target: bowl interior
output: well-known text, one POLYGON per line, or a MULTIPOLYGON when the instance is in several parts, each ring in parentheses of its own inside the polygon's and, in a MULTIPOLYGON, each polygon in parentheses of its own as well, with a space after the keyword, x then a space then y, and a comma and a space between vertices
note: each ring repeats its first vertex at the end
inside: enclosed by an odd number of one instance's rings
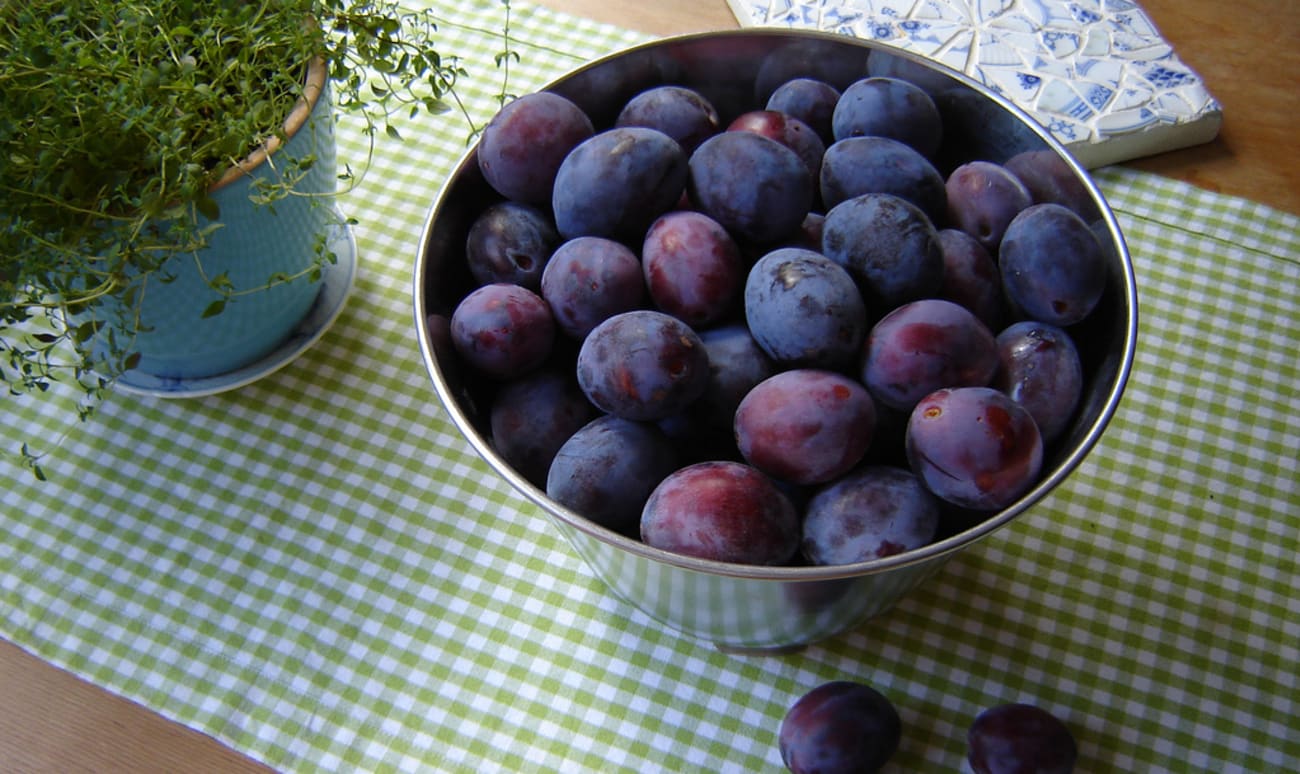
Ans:
POLYGON ((828 580, 874 574, 930 561, 966 546, 1009 522, 1063 481, 1096 443, 1119 402, 1132 360, 1136 333, 1136 294, 1130 258, 1113 215, 1084 170, 1055 139, 1022 111, 968 78, 915 56, 869 42, 821 33, 770 29, 706 33, 656 41, 590 63, 545 87, 583 106, 599 130, 611 126, 618 110, 631 96, 655 85, 674 84, 696 89, 714 104, 724 127, 742 112, 762 108, 775 87, 794 77, 820 77, 841 89, 866 75, 891 75, 912 81, 928 91, 943 114, 945 140, 935 164, 942 176, 965 161, 980 159, 1000 163, 1023 151, 1049 152, 1086 188, 1088 196, 1079 214, 1091 224, 1108 254, 1109 282, 1101 304, 1085 322, 1071 329, 1087 374, 1082 402, 1070 427, 1046 453, 1040 482, 1011 506, 994 514, 948 513, 935 543, 903 554, 839 567, 748 567, 695 559, 660 551, 606 529, 556 504, 511 468, 491 447, 487 409, 493 385, 462 367, 453 351, 423 324, 431 315, 449 317, 458 301, 475 286, 463 259, 465 239, 476 214, 500 198, 480 175, 473 147, 464 155, 430 208, 416 261, 414 301, 421 348, 434 386, 458 427, 494 470, 563 525, 565 531, 653 561, 705 574, 784 581, 828 580))

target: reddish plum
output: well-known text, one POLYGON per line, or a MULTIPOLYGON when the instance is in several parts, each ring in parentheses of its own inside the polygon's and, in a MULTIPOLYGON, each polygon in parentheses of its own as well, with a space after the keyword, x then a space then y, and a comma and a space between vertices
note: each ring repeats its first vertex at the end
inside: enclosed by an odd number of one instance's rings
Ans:
POLYGON ((672 316, 652 310, 636 310, 616 315, 599 324, 583 341, 577 357, 577 373, 579 384, 591 402, 607 413, 631 420, 654 421, 680 413, 703 394, 708 382, 708 363, 707 354, 699 337, 689 326, 672 316))
POLYGON ((846 473, 863 459, 871 443, 875 421, 875 406, 866 389, 856 381, 835 372, 812 369, 797 369, 778 373, 755 386, 739 404, 734 420, 736 441, 740 452, 750 464, 775 478, 797 484, 815 484, 827 482, 846 473))
POLYGON ((845 679, 821 684, 802 696, 789 708, 778 730, 778 745, 783 762, 793 774, 870 774, 879 770, 893 756, 901 740, 901 717, 887 697, 869 686, 845 679))
POLYGON ((731 313, 739 300, 745 276, 745 270, 739 247, 721 224, 704 214, 690 211, 675 211, 663 215, 651 225, 644 239, 641 262, 649 295, 659 309, 680 319, 693 327, 700 327, 717 322, 731 313))
POLYGON ((562 161, 573 148, 594 134, 592 123, 584 111, 565 97, 549 92, 537 92, 521 96, 505 104, 485 127, 477 148, 477 160, 484 177, 495 190, 507 199, 542 206, 550 203, 554 181, 562 161))
POLYGON ((1008 506, 1036 482, 1041 469, 1043 448, 1040 434, 1029 412, 1002 392, 984 386, 938 390, 923 398, 911 412, 904 445, 911 468, 934 494, 950 503, 976 510, 995 510, 1008 506))
POLYGON ((557 325, 563 333, 576 340, 581 340, 599 323, 616 314, 641 308, 646 298, 641 262, 631 250, 621 243, 601 237, 580 237, 563 243, 555 250, 542 275, 540 291, 551 308, 557 325))
POLYGON ((688 155, 706 139, 719 131, 720 126, 718 113, 709 100, 695 90, 673 85, 665 85, 648 89, 631 98, 621 110, 616 120, 616 126, 623 127, 633 126, 651 128, 662 132, 677 141, 688 155))
POLYGON ((671 552, 716 561, 765 566, 786 564, 798 550, 799 522, 795 507, 776 485, 757 469, 741 463, 726 461, 708 461, 687 466, 672 473, 659 484, 650 495, 643 510, 640 529, 642 540, 650 546, 671 552))
POLYGON ((893 409, 908 411, 925 395, 944 387, 987 386, 999 367, 995 337, 970 311, 955 303, 940 299, 923 299, 899 306, 875 324, 867 339, 861 372, 862 380, 876 400, 893 409))
POLYGON ((495 283, 477 288, 460 301, 451 317, 451 337, 454 348, 472 367, 489 376, 507 380, 519 377, 543 364, 551 354, 555 336, 555 323, 549 307, 539 295, 521 286, 505 283, 495 283))
POLYGON ((1011 703, 992 707, 981 712, 972 723, 967 733, 968 759, 974 774, 1072 774, 1077 757, 1077 744, 1068 727, 1055 715, 1037 706, 1025 703, 1011 703))
POLYGON ((939 292, 939 297, 955 302, 969 310, 993 331, 999 329, 1004 315, 1000 274, 992 254, 988 251, 971 235, 958 229, 942 229, 938 233, 944 260, 943 280, 939 292))
POLYGON ((1030 321, 1021 321, 1003 330, 996 338, 1000 365, 992 385, 1025 407, 1034 418, 1045 443, 1051 443, 1064 431, 1081 398, 1083 385, 1083 369, 1077 349, 1069 334, 1056 326, 1030 321))
POLYGON ((996 253, 1006 228, 1014 217, 1033 203, 1031 193, 1018 178, 1003 166, 985 161, 971 161, 956 168, 949 175, 945 183, 948 223, 974 237, 988 251, 996 253))

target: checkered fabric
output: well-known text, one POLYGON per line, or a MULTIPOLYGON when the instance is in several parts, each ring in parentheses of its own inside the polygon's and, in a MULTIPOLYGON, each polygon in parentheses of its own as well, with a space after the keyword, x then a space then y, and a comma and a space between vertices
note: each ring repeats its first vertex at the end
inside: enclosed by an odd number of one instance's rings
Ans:
MULTIPOLYGON (((23 648, 284 771, 778 772, 777 727, 790 703, 823 680, 852 679, 872 683, 897 705, 905 728, 894 771, 953 771, 963 766, 965 729, 979 709, 1005 701, 1033 701, 1063 717, 1080 741, 1080 771, 1283 771, 1300 759, 1300 649, 1296 560, 1300 527, 1299 217, 1132 170, 1108 167, 1095 174, 1130 241, 1142 303, 1139 351, 1128 390, 1108 433, 1076 473, 1032 512, 960 555, 889 613, 795 655, 737 657, 663 629, 610 595, 544 516, 491 474, 448 419, 424 370, 412 326, 411 277, 420 228, 433 196, 466 144, 466 122, 452 114, 402 124, 405 143, 382 142, 364 184, 341 204, 357 221, 361 271, 348 307, 325 337, 290 366, 240 390, 188 401, 116 395, 85 425, 60 408, 7 399, 5 445, 64 436, 44 464, 50 480, 39 484, 17 463, 0 465, 0 634, 23 648)), ((511 92, 522 93, 597 55, 640 42, 642 36, 515 1, 511 18, 511 92)), ((477 123, 494 112, 505 11, 493 0, 437 0, 447 52, 460 54, 470 75, 460 94, 477 123)), ((361 159, 366 145, 344 124, 341 156, 361 159)))

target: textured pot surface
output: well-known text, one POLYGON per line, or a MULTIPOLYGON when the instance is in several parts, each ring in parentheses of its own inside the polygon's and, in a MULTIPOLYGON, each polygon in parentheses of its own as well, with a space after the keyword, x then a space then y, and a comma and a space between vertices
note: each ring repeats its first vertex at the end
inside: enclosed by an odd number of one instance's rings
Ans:
POLYGON ((262 358, 284 341, 310 310, 321 284, 305 275, 267 287, 271 277, 303 275, 317 260, 318 243, 337 217, 328 197, 337 185, 334 120, 323 68, 319 68, 319 87, 314 105, 301 104, 286 126, 293 134, 270 154, 259 153, 231 172, 214 188, 213 196, 220 209, 220 228, 213 232, 206 247, 196 253, 181 253, 166 261, 160 272, 142 280, 143 294, 141 321, 144 328, 131 347, 142 355, 137 370, 157 377, 187 379, 207 377, 232 371, 262 358), (313 156, 316 162, 294 188, 297 192, 267 207, 250 200, 258 181, 278 181, 285 160, 313 156), (228 302, 221 313, 204 319, 203 311, 222 297, 208 285, 210 279, 221 275, 227 277, 238 297, 228 302))

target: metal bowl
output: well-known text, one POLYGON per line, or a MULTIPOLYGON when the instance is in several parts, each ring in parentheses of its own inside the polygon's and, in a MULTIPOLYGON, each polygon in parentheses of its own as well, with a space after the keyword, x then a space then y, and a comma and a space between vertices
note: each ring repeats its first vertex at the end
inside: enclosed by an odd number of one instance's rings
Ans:
POLYGON ((1001 163, 1020 152, 1034 150, 1052 153, 1087 191, 1081 210, 1108 252, 1109 282, 1101 304, 1087 320, 1072 331, 1089 377, 1073 424, 1045 455, 1041 481, 1009 507, 992 514, 950 515, 933 544, 890 557, 848 565, 819 567, 754 567, 702 560, 656 549, 601 527, 551 500, 504 461, 491 445, 481 389, 425 322, 433 315, 448 317, 458 301, 474 287, 463 258, 466 235, 475 215, 498 198, 479 173, 474 148, 469 149, 432 203, 415 259, 414 312, 420 347, 435 389, 451 418, 488 465, 552 520, 575 550, 618 597, 665 626, 733 651, 786 651, 841 633, 880 613, 939 570, 948 559, 1022 515, 1067 478, 1101 437, 1120 399, 1134 356, 1137 322, 1136 290, 1130 257, 1114 217, 1098 189, 1060 143, 1022 111, 972 79, 921 58, 866 41, 814 32, 765 29, 705 33, 658 40, 595 61, 546 86, 584 107, 599 128, 609 126, 624 101, 645 88, 662 84, 684 85, 702 92, 717 108, 724 127, 739 113, 762 107, 771 91, 787 79, 802 76, 822 78, 842 88, 858 78, 882 73, 906 78, 927 89, 943 113, 945 141, 937 166, 942 174, 966 160, 981 159, 1001 163))

